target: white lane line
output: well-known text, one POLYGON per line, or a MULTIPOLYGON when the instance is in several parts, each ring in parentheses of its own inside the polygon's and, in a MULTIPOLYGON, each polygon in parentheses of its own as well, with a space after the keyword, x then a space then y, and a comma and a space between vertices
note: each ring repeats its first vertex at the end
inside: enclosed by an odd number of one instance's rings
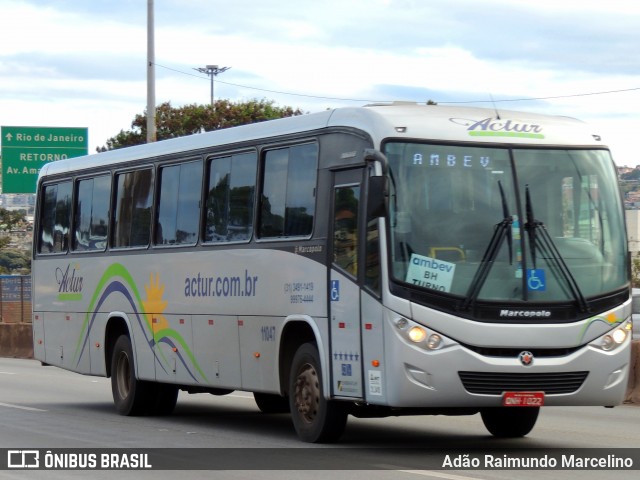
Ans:
POLYGON ((423 476, 426 477, 438 478, 450 480, 478 480, 474 477, 471 477, 458 475, 435 471, 417 470, 399 470, 399 472, 423 476))
POLYGON ((13 372, 8 372, 0 371, 0 374, 10 375, 14 375, 17 373, 13 372))
POLYGON ((0 402, 0 407, 14 408, 17 409, 29 411, 46 412, 47 412, 47 410, 39 409, 40 408, 29 407, 17 405, 9 404, 0 402))
POLYGON ((227 394, 229 395, 224 395, 221 397, 225 397, 241 398, 246 399, 253 400, 253 395, 249 394, 227 394))

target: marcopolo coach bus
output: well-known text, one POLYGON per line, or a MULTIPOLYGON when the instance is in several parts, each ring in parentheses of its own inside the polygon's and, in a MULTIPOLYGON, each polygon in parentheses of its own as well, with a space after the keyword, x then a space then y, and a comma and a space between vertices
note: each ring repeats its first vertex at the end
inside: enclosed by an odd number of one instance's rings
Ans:
POLYGON ((488 431, 499 437, 519 437, 532 431, 541 406, 584 405, 615 406, 623 400, 630 365, 631 309, 624 219, 614 166, 608 149, 588 127, 574 119, 507 111, 423 105, 394 104, 340 109, 211 132, 51 163, 43 168, 39 178, 33 266, 33 328, 35 357, 45 363, 85 374, 110 377, 116 410, 123 415, 170 414, 179 392, 225 394, 237 390, 252 392, 260 411, 290 412, 297 435, 307 443, 338 440, 348 418, 427 414, 463 415, 479 413, 488 431))

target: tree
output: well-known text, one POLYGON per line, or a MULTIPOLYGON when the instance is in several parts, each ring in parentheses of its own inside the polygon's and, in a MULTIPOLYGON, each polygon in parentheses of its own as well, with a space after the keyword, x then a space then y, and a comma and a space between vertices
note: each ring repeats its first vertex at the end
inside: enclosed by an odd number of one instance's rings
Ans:
POLYGON ((0 208, 0 231, 5 232, 5 235, 0 236, 0 274, 28 274, 30 271, 30 252, 9 248, 11 241, 10 232, 18 227, 26 228, 25 211, 12 211, 0 208))
POLYGON ((631 282, 633 288, 640 288, 640 252, 638 252, 634 255, 632 255, 631 276, 631 282))
POLYGON ((637 168, 629 172, 621 175, 620 178, 627 181, 632 180, 640 180, 640 169, 637 169, 637 168))
POLYGON ((26 275, 30 273, 30 256, 29 252, 22 251, 15 249, 2 248, 0 251, 0 274, 15 274, 26 275))
MULTIPOLYGON (((273 101, 261 100, 253 100, 246 102, 232 102, 228 100, 217 100, 214 106, 193 104, 175 108, 168 102, 163 103, 156 108, 156 118, 157 140, 161 140, 257 122, 303 114, 302 110, 289 107, 276 107, 273 101)), ((147 131, 147 112, 136 115, 131 125, 131 130, 126 131, 122 130, 114 137, 108 139, 105 146, 96 148, 98 152, 111 150, 146 143, 147 131)))
MULTIPOLYGON (((0 231, 9 233, 17 226, 25 222, 25 211, 10 211, 0 207, 0 231)), ((8 235, 4 235, 0 237, 0 249, 4 248, 9 244, 11 240, 8 235)))

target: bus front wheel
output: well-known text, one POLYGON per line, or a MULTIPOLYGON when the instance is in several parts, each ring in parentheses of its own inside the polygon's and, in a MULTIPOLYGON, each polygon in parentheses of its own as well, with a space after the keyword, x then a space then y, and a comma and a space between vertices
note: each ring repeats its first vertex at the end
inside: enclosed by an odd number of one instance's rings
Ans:
POLYGON ((316 345, 311 343, 305 343, 299 347, 293 358, 289 380, 289 400, 292 419, 296 432, 301 440, 310 443, 331 442, 337 440, 342 434, 345 428, 347 419, 347 411, 340 402, 326 400, 323 385, 323 380, 319 355, 316 345))
POLYGON ((502 438, 513 438, 526 436, 534 428, 539 412, 539 407, 494 407, 481 410, 481 417, 486 428, 494 436, 502 438))

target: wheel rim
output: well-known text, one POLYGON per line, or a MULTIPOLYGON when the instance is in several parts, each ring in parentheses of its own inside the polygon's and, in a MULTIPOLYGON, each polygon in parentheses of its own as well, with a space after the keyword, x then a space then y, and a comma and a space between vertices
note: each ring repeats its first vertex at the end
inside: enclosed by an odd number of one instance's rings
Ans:
POLYGON ((319 379, 315 368, 309 364, 305 364, 300 370, 296 379, 295 392, 295 401, 296 407, 302 419, 309 423, 313 422, 317 415, 320 401, 320 388, 319 379))
POLYGON ((119 356, 117 362, 115 375, 116 375, 118 391, 119 394, 122 399, 126 399, 129 395, 130 391, 130 368, 129 359, 126 353, 122 352, 119 356))

